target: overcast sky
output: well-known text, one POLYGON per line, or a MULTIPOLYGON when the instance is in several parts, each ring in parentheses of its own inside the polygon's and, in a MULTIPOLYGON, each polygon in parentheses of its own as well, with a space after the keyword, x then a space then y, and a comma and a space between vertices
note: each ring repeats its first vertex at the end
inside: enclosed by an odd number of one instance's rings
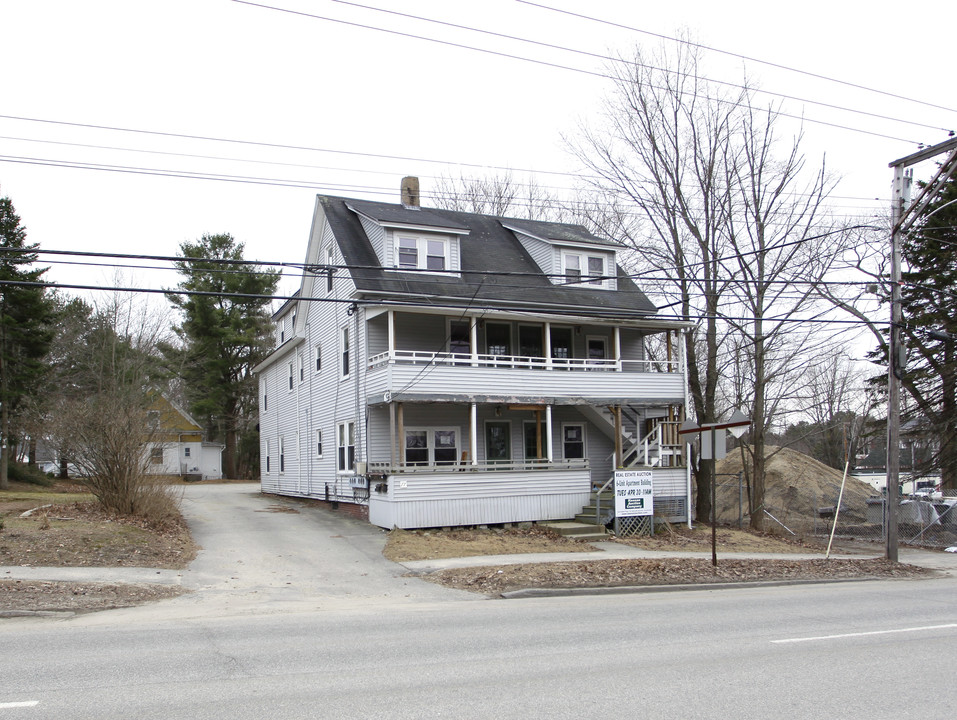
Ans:
MULTIPOLYGON (((246 244, 246 257, 267 261, 302 262, 317 192, 397 202, 400 177, 418 174, 426 195, 438 174, 496 173, 502 168, 533 171, 539 185, 571 189, 577 164, 563 149, 562 135, 573 136, 579 123, 591 119, 611 84, 600 77, 543 63, 600 71, 602 62, 594 57, 388 14, 333 0, 275 0, 267 5, 296 13, 227 0, 85 0, 0 0, 2 95, 0 112, 0 195, 10 196, 32 241, 47 249, 175 255, 181 242, 227 231, 246 244), (526 58, 522 60, 441 43, 455 43, 526 58), (183 176, 230 176, 231 182, 183 176), (385 28, 408 35, 389 34, 358 25, 385 28)), ((889 195, 890 161, 948 138, 946 129, 957 128, 957 113, 777 68, 756 59, 948 108, 957 108, 952 85, 944 79, 951 52, 939 29, 953 26, 957 10, 952 2, 925 2, 919 11, 845 0, 780 4, 750 1, 649 3, 620 0, 540 0, 539 6, 519 1, 366 0, 367 5, 596 54, 623 52, 686 28, 700 43, 735 54, 706 53, 705 72, 714 78, 737 83, 746 74, 765 90, 870 113, 853 113, 794 100, 784 101, 783 111, 804 117, 805 150, 816 164, 826 154, 828 167, 843 178, 834 202, 840 212, 866 216, 884 211, 889 195), (547 7, 573 11, 635 30, 568 16, 547 7)), ((62 283, 113 284, 112 270, 53 263, 48 277, 62 283)), ((178 280, 170 271, 126 271, 129 283, 171 288, 178 280)))

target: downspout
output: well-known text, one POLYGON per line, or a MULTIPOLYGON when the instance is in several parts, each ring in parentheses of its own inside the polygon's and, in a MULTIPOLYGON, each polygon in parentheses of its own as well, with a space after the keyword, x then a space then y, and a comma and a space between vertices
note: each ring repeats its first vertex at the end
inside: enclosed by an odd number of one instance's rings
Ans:
MULTIPOLYGON (((683 384, 684 398, 684 404, 682 410, 683 419, 687 418, 690 399, 689 393, 686 338, 681 338, 679 345, 679 354, 683 384)), ((686 499, 687 525, 690 530, 692 527, 692 496, 690 443, 685 441, 684 454, 686 473, 686 499)), ((682 334, 687 335, 689 329, 682 329, 682 334)))
MULTIPOLYGON (((301 378, 300 381, 295 383, 296 387, 297 443, 296 442, 297 452, 297 491, 301 496, 302 492, 302 465, 301 416, 301 408, 300 404, 301 398, 301 378)), ((294 367, 294 373, 302 367, 302 359, 297 354, 296 358, 298 367, 294 367)))

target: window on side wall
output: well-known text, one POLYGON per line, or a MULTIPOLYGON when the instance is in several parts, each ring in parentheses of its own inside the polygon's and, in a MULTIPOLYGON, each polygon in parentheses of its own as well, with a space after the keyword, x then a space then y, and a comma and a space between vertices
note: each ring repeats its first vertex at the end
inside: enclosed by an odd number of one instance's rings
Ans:
POLYGON ((284 443, 284 438, 279 438, 279 472, 283 473, 285 469, 284 443))
POLYGON ((350 374, 350 332, 348 327, 342 327, 340 336, 341 354, 341 376, 346 379, 350 374))
POLYGON ((354 472, 355 468, 355 427, 352 421, 339 423, 337 427, 337 471, 341 473, 354 472))
POLYGON ((151 450, 150 460, 151 464, 163 464, 164 458, 163 459, 164 452, 162 447, 158 447, 154 446, 151 450))
POLYGON ((322 358, 321 345, 316 343, 314 350, 314 367, 316 372, 321 371, 322 363, 322 358))
POLYGON ((326 289, 327 293, 331 293, 333 289, 333 279, 334 275, 333 264, 333 252, 331 248, 326 249, 326 263, 327 267, 326 278, 327 278, 326 285, 326 289))
POLYGON ((265 471, 267 474, 271 471, 270 454, 270 443, 268 439, 264 441, 265 471))
POLYGON ((317 454, 317 458, 323 458, 323 447, 322 430, 318 428, 315 432, 315 443, 317 454))
POLYGON ((298 363, 299 382, 301 383, 304 382, 305 374, 305 362, 304 358, 303 353, 299 353, 297 357, 298 363))
POLYGON ((288 390, 292 391, 294 387, 294 363, 290 361, 288 364, 288 390))

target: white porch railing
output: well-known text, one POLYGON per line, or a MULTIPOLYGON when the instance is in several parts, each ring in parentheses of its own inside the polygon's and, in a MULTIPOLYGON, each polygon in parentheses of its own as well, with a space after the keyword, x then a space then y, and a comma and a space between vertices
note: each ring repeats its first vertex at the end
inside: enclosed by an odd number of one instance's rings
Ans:
POLYGON ((628 360, 569 358, 546 358, 542 357, 480 354, 475 355, 458 353, 413 351, 409 350, 396 350, 383 352, 372 356, 368 359, 368 368, 372 369, 390 364, 433 365, 472 367, 494 367, 498 368, 577 371, 598 371, 679 373, 681 369, 680 361, 628 360))
POLYGON ((394 466, 389 462, 369 462, 367 466, 367 474, 382 475, 413 473, 487 472, 520 471, 586 470, 590 467, 587 459, 567 459, 565 460, 518 460, 472 464, 459 462, 444 464, 403 464, 394 466))

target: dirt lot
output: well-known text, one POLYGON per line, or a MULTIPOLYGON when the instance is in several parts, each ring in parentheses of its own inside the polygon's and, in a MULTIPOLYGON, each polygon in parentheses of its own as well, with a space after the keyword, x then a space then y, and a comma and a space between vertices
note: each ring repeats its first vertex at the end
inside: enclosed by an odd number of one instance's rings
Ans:
MULTIPOLYGON (((153 526, 143 520, 116 517, 102 511, 81 486, 59 485, 49 489, 28 485, 12 484, 11 490, 0 494, 0 566, 67 566, 184 568, 195 556, 196 550, 183 520, 163 526, 153 526), (20 517, 23 512, 31 512, 27 517, 20 517)), ((125 584, 38 582, 4 579, 0 576, 0 614, 21 611, 85 611, 137 605, 149 601, 180 595, 183 591, 178 587, 125 584)))

